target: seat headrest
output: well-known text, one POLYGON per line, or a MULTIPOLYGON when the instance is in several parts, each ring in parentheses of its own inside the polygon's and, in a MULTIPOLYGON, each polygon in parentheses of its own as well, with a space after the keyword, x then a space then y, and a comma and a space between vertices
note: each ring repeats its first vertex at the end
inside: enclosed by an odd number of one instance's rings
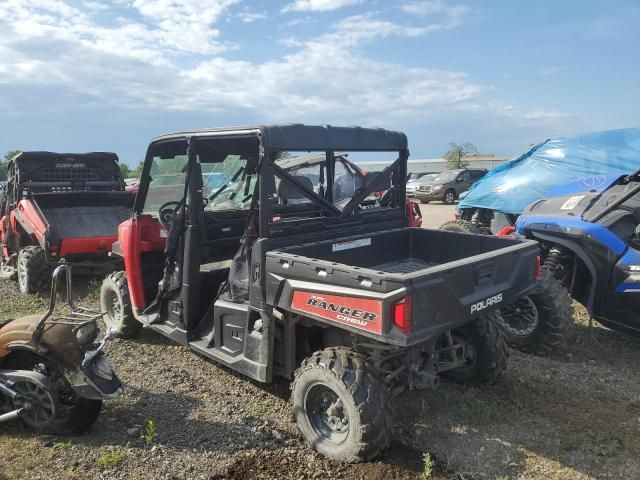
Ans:
MULTIPOLYGON (((278 179, 278 182, 276 186, 276 193, 280 200, 285 202, 290 200, 307 199, 307 197, 298 189, 289 182, 278 179)), ((296 182, 312 191, 314 187, 312 182, 307 176, 298 175, 294 177, 296 182)))

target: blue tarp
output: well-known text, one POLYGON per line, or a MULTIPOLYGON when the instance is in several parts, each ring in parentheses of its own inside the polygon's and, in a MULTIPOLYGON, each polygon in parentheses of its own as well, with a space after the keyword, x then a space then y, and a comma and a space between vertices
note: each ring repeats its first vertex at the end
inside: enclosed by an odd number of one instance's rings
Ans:
POLYGON ((628 174, 640 169, 640 128, 629 128, 591 133, 573 137, 564 137, 548 140, 535 146, 525 153, 493 169, 473 186, 459 204, 459 209, 474 207, 486 208, 506 213, 520 214, 528 204, 534 201, 553 196, 594 190, 599 191, 606 188, 621 175, 628 174))

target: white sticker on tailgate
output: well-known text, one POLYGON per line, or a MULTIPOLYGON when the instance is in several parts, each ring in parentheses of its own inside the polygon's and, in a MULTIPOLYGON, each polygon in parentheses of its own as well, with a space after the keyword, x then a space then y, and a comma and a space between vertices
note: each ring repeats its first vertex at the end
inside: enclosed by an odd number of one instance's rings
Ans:
POLYGON ((332 244, 332 251, 334 252, 346 250, 363 247, 371 245, 371 237, 368 238, 355 240, 336 243, 332 244))
POLYGON ((562 209, 560 210, 573 210, 585 196, 586 195, 581 195, 579 196, 573 196, 566 200, 560 208, 562 209))

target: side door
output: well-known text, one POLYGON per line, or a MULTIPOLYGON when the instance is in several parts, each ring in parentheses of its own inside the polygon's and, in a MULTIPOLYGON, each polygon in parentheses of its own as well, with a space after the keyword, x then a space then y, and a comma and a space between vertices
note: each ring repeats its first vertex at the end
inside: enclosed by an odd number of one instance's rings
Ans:
POLYGON ((464 171, 458 175, 455 185, 456 194, 459 195, 468 189, 471 183, 470 180, 470 171, 464 171))

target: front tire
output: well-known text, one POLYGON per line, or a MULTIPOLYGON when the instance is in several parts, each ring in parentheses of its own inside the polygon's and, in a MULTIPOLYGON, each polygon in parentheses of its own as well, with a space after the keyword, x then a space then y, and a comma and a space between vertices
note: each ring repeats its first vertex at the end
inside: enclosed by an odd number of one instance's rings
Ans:
POLYGON ((553 276, 553 272, 543 269, 541 281, 537 285, 536 290, 527 297, 522 298, 513 304, 501 308, 501 326, 504 332, 508 344, 514 348, 530 353, 541 355, 549 354, 558 347, 564 335, 570 328, 572 321, 572 309, 571 300, 567 288, 563 286, 562 282, 553 276))
POLYGON ((131 338, 136 336, 139 332, 142 326, 134 317, 132 309, 126 276, 125 272, 120 271, 109 274, 102 283, 100 294, 101 311, 106 312, 103 319, 107 328, 114 328, 120 338, 131 338))
POLYGON ((499 315, 495 312, 491 312, 457 329, 452 330, 451 334, 454 339, 464 344, 465 365, 442 373, 442 376, 457 383, 468 384, 492 384, 499 380, 506 369, 507 347, 503 333, 498 324, 499 315))
POLYGON ((7 368, 18 370, 25 370, 38 372, 48 378, 51 383, 56 387, 55 393, 57 397, 59 407, 55 419, 44 428, 45 433, 58 434, 77 434, 85 432, 94 424, 100 413, 102 405, 102 400, 95 400, 79 397, 72 388, 58 367, 44 357, 28 352, 14 352, 8 359, 7 368))
POLYGON ((365 357, 350 349, 339 347, 319 351, 303 361, 301 366, 294 374, 291 400, 294 407, 294 418, 303 437, 310 446, 326 457, 335 460, 349 462, 357 462, 369 460, 380 454, 388 445, 392 419, 389 391, 378 377, 375 370, 367 362, 365 357))
POLYGON ((50 274, 43 249, 38 246, 27 246, 19 251, 17 263, 17 273, 19 288, 22 294, 32 294, 45 290, 49 282, 50 274))
POLYGON ((456 194, 454 190, 447 190, 444 195, 442 201, 445 205, 450 205, 454 204, 457 197, 456 194))

